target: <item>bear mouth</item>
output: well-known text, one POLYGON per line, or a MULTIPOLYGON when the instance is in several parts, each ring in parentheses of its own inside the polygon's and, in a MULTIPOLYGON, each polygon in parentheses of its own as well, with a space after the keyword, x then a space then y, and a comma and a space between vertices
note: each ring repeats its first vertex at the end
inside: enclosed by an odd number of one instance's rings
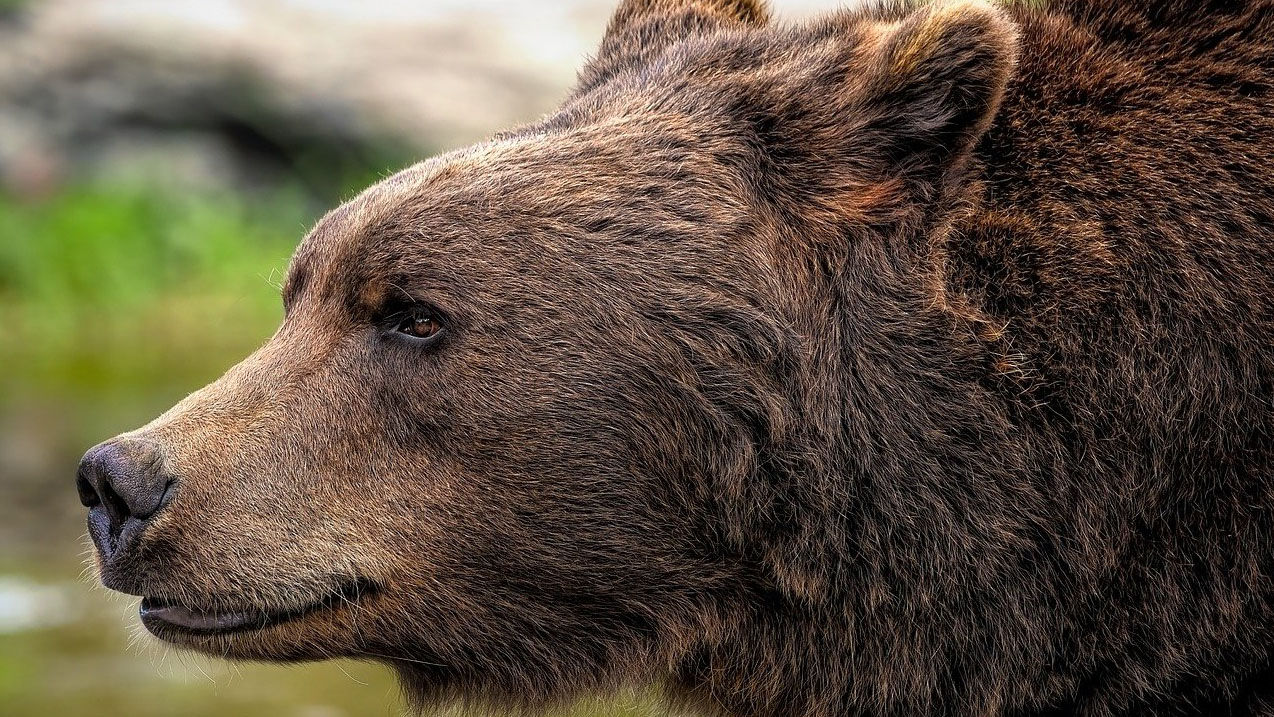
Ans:
POLYGON ((151 596, 144 597, 139 608, 139 615, 144 626, 155 635, 161 637, 180 635, 213 635, 255 631, 300 619, 316 612, 350 604, 375 592, 375 585, 365 580, 349 580, 316 600, 297 607, 274 609, 247 606, 239 608, 213 610, 188 606, 151 596))

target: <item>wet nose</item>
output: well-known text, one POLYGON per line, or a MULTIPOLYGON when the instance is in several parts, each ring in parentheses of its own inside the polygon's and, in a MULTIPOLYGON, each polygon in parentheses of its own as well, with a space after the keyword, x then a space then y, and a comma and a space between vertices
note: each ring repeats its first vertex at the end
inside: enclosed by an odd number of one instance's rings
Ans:
POLYGON ((147 521, 162 510, 170 499, 175 480, 164 468, 163 456, 154 444, 133 440, 112 440, 94 447, 80 461, 77 478, 77 487, 82 504, 89 508, 88 522, 90 535, 105 559, 136 540, 144 529, 147 521))

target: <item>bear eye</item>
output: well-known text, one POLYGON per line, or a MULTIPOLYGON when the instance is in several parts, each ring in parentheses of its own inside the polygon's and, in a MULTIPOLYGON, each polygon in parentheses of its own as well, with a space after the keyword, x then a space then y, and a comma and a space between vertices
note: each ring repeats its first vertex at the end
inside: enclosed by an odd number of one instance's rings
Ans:
POLYGON ((411 314, 403 318, 396 327, 397 332, 416 339, 431 339, 441 331, 441 324, 435 317, 429 314, 411 314))

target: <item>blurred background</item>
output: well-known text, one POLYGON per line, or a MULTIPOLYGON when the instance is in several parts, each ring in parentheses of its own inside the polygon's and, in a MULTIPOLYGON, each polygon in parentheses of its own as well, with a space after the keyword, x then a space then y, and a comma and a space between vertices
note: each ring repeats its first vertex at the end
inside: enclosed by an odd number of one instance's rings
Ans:
MULTIPOLYGON (((271 334, 281 315, 279 288, 292 249, 318 215, 372 181, 433 153, 477 140, 552 110, 599 39, 615 0, 14 0, 0 2, 0 715, 217 715, 323 717, 400 714, 401 702, 389 673, 373 664, 335 663, 290 668, 221 664, 168 651, 139 630, 135 601, 105 592, 83 575, 88 546, 73 483, 76 462, 87 446, 142 424, 253 350, 271 334)), ((574 715, 663 714, 651 696, 632 695, 607 704, 580 705, 574 715)), ((833 0, 775 0, 770 6, 783 18, 796 19, 838 4, 833 0)))

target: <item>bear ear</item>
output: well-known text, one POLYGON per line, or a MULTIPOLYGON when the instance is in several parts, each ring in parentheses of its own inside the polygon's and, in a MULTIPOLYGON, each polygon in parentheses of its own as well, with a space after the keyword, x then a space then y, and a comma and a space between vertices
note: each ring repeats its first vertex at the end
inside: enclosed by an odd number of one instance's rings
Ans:
POLYGON ((1017 51, 1017 28, 1004 12, 984 1, 944 2, 914 12, 899 23, 879 26, 870 48, 860 107, 877 119, 872 134, 890 153, 890 160, 907 162, 942 173, 960 166, 994 119, 1015 63, 1017 51))
POLYGON ((703 34, 729 27, 758 27, 769 23, 769 13, 763 0, 623 0, 612 16, 599 50, 583 71, 575 94, 581 94, 604 83, 625 70, 642 66, 669 46, 697 34, 703 34))

